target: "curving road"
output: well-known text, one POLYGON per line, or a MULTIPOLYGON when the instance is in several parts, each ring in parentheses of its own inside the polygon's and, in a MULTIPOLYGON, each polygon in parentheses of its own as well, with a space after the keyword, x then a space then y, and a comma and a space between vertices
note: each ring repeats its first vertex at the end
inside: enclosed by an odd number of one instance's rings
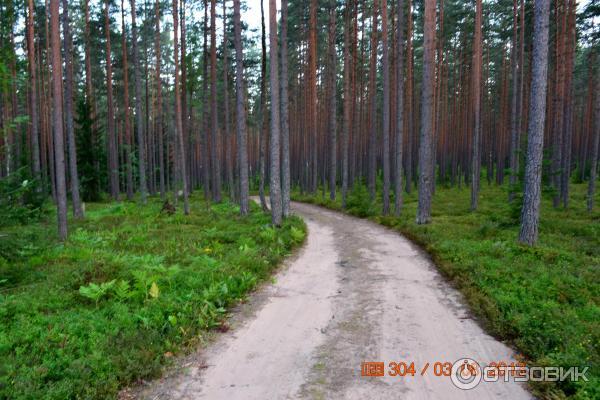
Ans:
POLYGON ((307 243, 297 255, 291 258, 276 276, 273 284, 262 286, 247 302, 236 309, 230 323, 231 329, 206 348, 182 361, 176 372, 141 389, 137 397, 152 399, 225 399, 229 400, 314 399, 527 399, 533 398, 522 385, 512 382, 482 382, 471 390, 458 389, 447 376, 435 376, 434 363, 453 362, 465 356, 483 363, 514 360, 514 351, 485 333, 470 315, 458 292, 449 285, 423 253, 400 235, 376 224, 311 205, 293 203, 293 211, 305 219, 309 232, 307 243), (384 361, 385 377, 361 377, 361 363, 365 361, 384 361), (414 362, 415 376, 389 376, 389 362, 414 362), (420 375, 428 362, 428 369, 420 375))

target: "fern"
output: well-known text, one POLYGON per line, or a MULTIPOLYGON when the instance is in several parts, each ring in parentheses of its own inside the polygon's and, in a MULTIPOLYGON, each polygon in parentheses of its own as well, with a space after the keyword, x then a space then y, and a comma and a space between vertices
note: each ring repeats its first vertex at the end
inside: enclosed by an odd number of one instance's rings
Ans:
POLYGON ((303 241, 305 236, 305 232, 300 229, 297 228, 292 226, 290 230, 290 232, 291 236, 294 241, 294 242, 299 243, 303 241))
POLYGON ((115 286, 117 280, 110 280, 112 281, 102 283, 99 285, 94 283, 90 283, 89 285, 79 287, 79 294, 94 301, 97 308, 99 302, 103 297, 107 296, 108 292, 115 286))
POLYGON ((270 243, 274 242, 277 236, 277 233, 274 227, 266 227, 259 233, 259 237, 265 242, 270 243))
POLYGON ((130 286, 129 282, 124 280, 119 280, 114 287, 114 293, 115 295, 119 301, 123 301, 133 296, 134 293, 130 290, 130 286))

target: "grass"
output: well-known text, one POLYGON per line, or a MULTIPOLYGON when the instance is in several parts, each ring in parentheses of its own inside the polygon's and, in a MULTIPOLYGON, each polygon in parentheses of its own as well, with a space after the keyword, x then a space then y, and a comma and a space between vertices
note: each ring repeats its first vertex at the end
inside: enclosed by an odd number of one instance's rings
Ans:
POLYGON ((193 200, 190 216, 160 214, 161 202, 153 198, 146 207, 132 203, 88 204, 86 221, 70 221, 70 239, 63 245, 56 240, 54 218, 40 223, 3 228, 0 239, 0 399, 115 399, 120 388, 138 379, 157 376, 174 354, 196 346, 210 330, 220 328, 228 307, 239 301, 261 281, 267 279, 274 268, 290 251, 305 239, 305 224, 297 217, 288 218, 280 229, 270 228, 270 217, 253 205, 250 217, 240 217, 238 207, 228 202, 208 207, 193 200))
MULTIPOLYGON (((401 232, 428 251, 439 268, 465 296, 472 310, 482 321, 490 333, 513 344, 526 358, 530 365, 549 366, 589 366, 588 382, 559 382, 555 384, 532 385, 533 392, 543 398, 599 399, 600 393, 600 214, 597 208, 591 215, 585 211, 585 184, 572 185, 570 207, 566 210, 552 208, 550 198, 544 197, 542 206, 539 243, 533 248, 517 244, 519 207, 507 204, 507 188, 483 184, 480 196, 480 206, 477 212, 470 212, 470 189, 437 187, 432 206, 432 223, 424 226, 415 224, 417 200, 416 192, 406 196, 401 217, 381 216, 381 198, 372 204, 365 188, 358 185, 348 197, 346 213, 370 219, 401 232)), ((313 196, 295 192, 292 199, 321 205, 333 209, 342 210, 339 192, 336 201, 331 201, 320 193, 313 196)))

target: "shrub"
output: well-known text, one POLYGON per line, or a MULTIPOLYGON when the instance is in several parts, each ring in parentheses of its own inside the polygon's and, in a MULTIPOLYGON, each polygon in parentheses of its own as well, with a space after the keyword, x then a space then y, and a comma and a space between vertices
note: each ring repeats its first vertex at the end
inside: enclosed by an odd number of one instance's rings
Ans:
POLYGON ((0 179, 0 227, 18 224, 24 224, 38 219, 43 215, 44 211, 45 196, 38 180, 31 179, 25 166, 4 178, 0 179))
POLYGON ((374 202, 371 200, 370 195, 366 186, 361 182, 357 182, 353 187, 347 198, 347 210, 352 214, 361 217, 368 217, 376 215, 377 213, 374 202))

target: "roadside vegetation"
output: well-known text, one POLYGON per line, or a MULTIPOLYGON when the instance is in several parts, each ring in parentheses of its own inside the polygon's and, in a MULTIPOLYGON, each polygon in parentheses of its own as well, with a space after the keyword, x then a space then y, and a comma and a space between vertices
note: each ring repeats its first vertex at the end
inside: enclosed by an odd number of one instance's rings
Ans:
MULTIPOLYGON (((414 221, 417 204, 416 192, 405 196, 401 217, 381 216, 381 197, 371 203, 368 191, 363 185, 355 185, 348 197, 346 212, 355 216, 370 219, 400 232, 421 246, 430 254, 440 270, 448 277, 465 296, 474 314, 482 320, 490 333, 513 344, 531 365, 569 367, 573 366, 590 367, 587 374, 589 382, 561 382, 556 385, 533 386, 534 393, 545 398, 599 399, 600 394, 600 213, 597 209, 592 213, 585 211, 586 184, 571 185, 571 201, 568 210, 553 208, 550 194, 543 197, 539 241, 535 247, 518 244, 520 203, 517 198, 511 205, 507 201, 507 187, 489 186, 484 184, 481 189, 479 208, 475 213, 469 210, 470 189, 437 187, 433 198, 432 223, 418 226, 414 221)), ((295 192, 291 199, 315 204, 342 211, 340 194, 334 202, 320 193, 312 196, 295 192)))
POLYGON ((63 244, 58 240, 54 213, 36 209, 35 218, 28 219, 20 214, 11 219, 3 219, 0 227, 0 399, 66 399, 71 398, 102 399, 115 398, 121 387, 140 378, 156 376, 173 355, 199 344, 211 329, 226 329, 224 320, 228 307, 239 301, 261 281, 267 278, 283 257, 305 240, 305 226, 299 218, 291 217, 284 220, 280 229, 271 226, 270 217, 253 204, 251 215, 242 217, 238 206, 228 202, 210 205, 192 196, 190 215, 161 213, 162 201, 152 198, 146 207, 130 202, 87 204, 86 219, 70 221, 70 238, 63 244))

